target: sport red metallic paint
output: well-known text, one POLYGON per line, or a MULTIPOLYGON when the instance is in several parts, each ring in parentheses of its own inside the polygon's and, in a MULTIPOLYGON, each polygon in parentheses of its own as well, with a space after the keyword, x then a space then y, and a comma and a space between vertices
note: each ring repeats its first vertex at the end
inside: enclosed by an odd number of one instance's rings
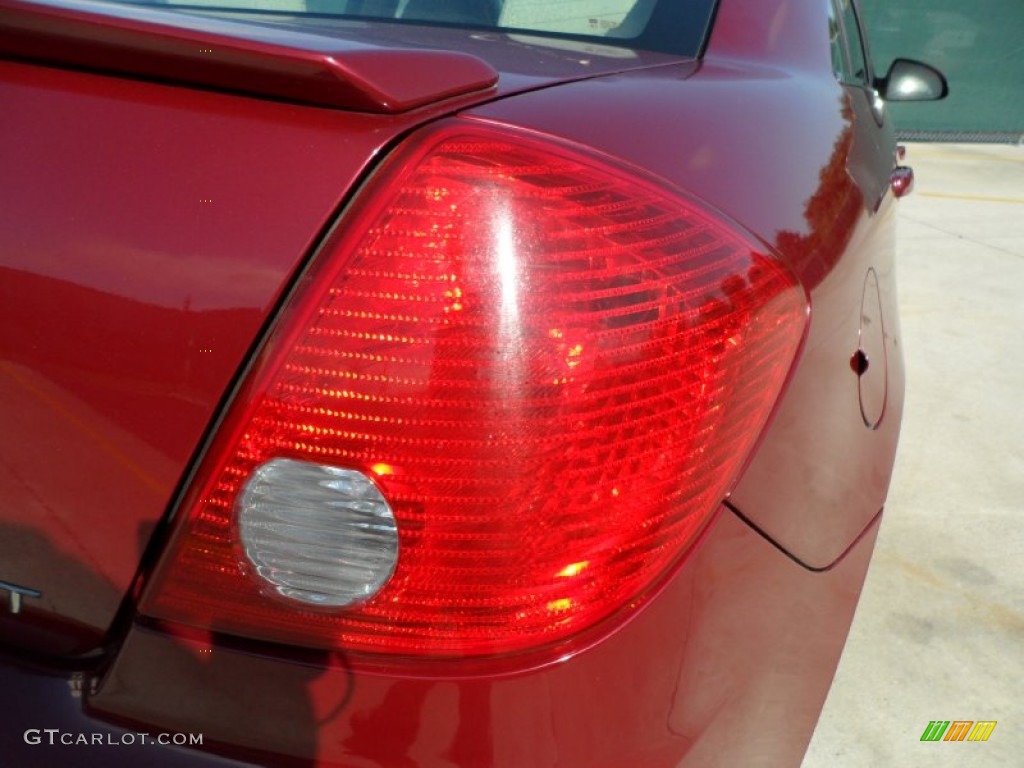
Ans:
MULTIPOLYGON (((0 748, 16 764, 467 766, 629 768, 799 764, 829 687, 866 572, 890 476, 902 409, 903 377, 893 263, 893 204, 910 187, 881 98, 892 84, 856 66, 857 16, 845 0, 731 0, 627 5, 651 15, 636 40, 516 26, 465 15, 459 3, 347 3, 338 19, 292 3, 276 14, 226 9, 182 12, 96 2, 0 0, 0 592, 0 748), (368 476, 394 511, 397 565, 388 585, 332 610, 288 601, 289 575, 266 577, 241 540, 239 488, 251 488, 253 466, 277 455, 310 463, 319 455, 335 470, 368 476), (519 248, 511 273, 468 285, 481 309, 460 325, 415 307, 432 299, 424 269, 402 277, 403 258, 421 242, 444 268, 502 270, 501 248, 519 248), (319 334, 351 337, 325 343, 318 360, 376 354, 376 363, 314 374, 370 381, 349 407, 289 351, 319 334), (465 162, 465 219, 447 220, 432 187, 437 156, 465 162), (577 371, 583 345, 546 330, 570 371, 553 381, 537 337, 556 318, 603 352, 577 371), (506 246, 475 192, 518 196, 506 246), (555 575, 578 586, 556 601, 547 573, 563 552, 572 563, 555 575), (283 416, 256 450, 257 405, 283 416), (508 319, 510 290, 530 291, 529 317, 508 319), (403 230, 413 186, 430 221, 403 230), (279 377, 286 366, 306 368, 298 401, 279 377), (187 749, 157 743, 157 734, 202 735, 187 749), (493 335, 514 321, 515 345, 493 335), (485 486, 487 466, 511 479, 485 486), (581 578, 591 561, 610 571, 581 578), (319 324, 340 306, 340 325, 319 324), (535 174, 514 166, 539 157, 535 174)), ((925 65, 903 62, 901 72, 938 85, 917 93, 941 99, 945 83, 925 65)))

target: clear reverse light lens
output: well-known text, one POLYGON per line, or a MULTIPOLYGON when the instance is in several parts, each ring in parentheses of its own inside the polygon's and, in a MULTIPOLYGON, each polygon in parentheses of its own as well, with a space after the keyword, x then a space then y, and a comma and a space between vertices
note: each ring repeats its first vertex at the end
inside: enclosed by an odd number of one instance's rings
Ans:
POLYGON ((306 604, 340 608, 362 602, 377 593, 392 576, 398 556, 398 534, 393 512, 375 485, 361 472, 278 457, 257 467, 238 498, 237 507, 240 536, 245 554, 259 576, 280 596, 306 604))

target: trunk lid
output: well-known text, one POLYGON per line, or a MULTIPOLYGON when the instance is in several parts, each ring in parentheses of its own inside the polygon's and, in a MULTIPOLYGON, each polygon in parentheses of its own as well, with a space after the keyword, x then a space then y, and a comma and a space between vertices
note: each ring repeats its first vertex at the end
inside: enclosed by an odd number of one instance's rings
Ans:
POLYGON ((112 20, 108 36, 96 3, 39 6, 2 0, 0 22, 0 136, 0 198, 0 642, 50 654, 79 655, 98 649, 129 595, 144 555, 233 381, 309 253, 372 162, 407 131, 458 108, 522 91, 679 59, 588 44, 396 25, 339 24, 312 34, 297 20, 281 42, 274 27, 217 22, 217 33, 235 47, 215 75, 175 75, 190 39, 196 48, 210 44, 203 25, 154 30, 154 19, 112 20), (338 60, 340 86, 320 83, 324 71, 314 68, 239 89, 233 62, 250 75, 300 60, 310 50, 338 60), (417 70, 441 62, 439 82, 380 84, 381 61, 415 79, 417 70), (326 100, 306 99, 310 77, 326 100), (87 27, 96 32, 97 46, 80 33, 87 27))

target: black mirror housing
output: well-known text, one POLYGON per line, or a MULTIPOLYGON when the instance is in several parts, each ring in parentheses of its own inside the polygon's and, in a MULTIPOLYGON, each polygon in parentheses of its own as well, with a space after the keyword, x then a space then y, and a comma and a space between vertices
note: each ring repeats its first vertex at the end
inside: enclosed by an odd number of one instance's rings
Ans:
POLYGON ((941 100, 947 96, 949 91, 948 84, 942 73, 929 65, 913 60, 901 58, 894 60, 886 76, 876 81, 875 86, 881 96, 887 101, 897 102, 941 100))

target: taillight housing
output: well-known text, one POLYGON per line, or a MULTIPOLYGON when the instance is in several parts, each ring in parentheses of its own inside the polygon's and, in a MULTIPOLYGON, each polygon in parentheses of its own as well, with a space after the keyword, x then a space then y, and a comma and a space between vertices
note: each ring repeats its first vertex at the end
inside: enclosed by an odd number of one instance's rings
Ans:
POLYGON ((142 596, 140 610, 145 616, 252 638, 308 647, 421 658, 453 658, 506 654, 555 644, 599 623, 627 615, 680 558, 725 496, 768 418, 795 357, 806 326, 807 300, 789 271, 731 223, 669 185, 600 154, 541 135, 472 120, 452 119, 421 131, 387 159, 342 217, 291 297, 207 450, 175 523, 174 533, 142 596), (369 553, 365 590, 345 547, 363 548, 363 523, 380 531, 380 548, 369 553), (343 511, 307 477, 339 478, 362 489, 343 511), (381 516, 366 523, 360 493, 371 499, 381 516), (267 555, 253 555, 244 541, 267 542, 267 555), (306 546, 318 564, 305 574, 306 546))

